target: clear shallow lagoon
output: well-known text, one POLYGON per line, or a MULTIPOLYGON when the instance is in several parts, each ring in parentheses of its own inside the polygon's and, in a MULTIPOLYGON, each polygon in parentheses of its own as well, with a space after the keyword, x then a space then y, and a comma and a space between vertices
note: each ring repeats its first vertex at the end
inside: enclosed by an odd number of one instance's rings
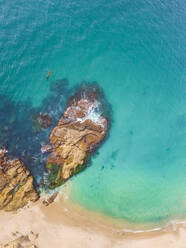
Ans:
POLYGON ((14 154, 22 156, 22 147, 28 147, 30 158, 25 161, 32 161, 28 165, 39 182, 43 172, 41 162, 42 158, 38 152, 41 142, 46 141, 50 131, 40 134, 30 133, 29 115, 41 110, 51 112, 57 121, 67 98, 70 94, 73 87, 83 80, 92 81, 97 81, 103 89, 107 99, 112 107, 112 122, 109 136, 92 160, 91 166, 72 180, 72 190, 71 199, 91 210, 100 211, 110 216, 123 219, 135 223, 157 223, 164 220, 186 217, 186 81, 186 14, 186 2, 182 0, 170 1, 120 1, 85 1, 81 0, 59 1, 55 0, 37 1, 0 1, 0 90, 1 98, 0 109, 1 128, 0 143, 4 143, 6 127, 15 122, 15 132, 12 128, 7 136, 9 145, 14 154), (60 93, 51 92, 49 88, 51 81, 58 80, 66 77, 70 81, 60 93), (45 75, 49 69, 54 72, 50 80, 46 81, 45 75), (12 116, 16 113, 16 118, 12 116))

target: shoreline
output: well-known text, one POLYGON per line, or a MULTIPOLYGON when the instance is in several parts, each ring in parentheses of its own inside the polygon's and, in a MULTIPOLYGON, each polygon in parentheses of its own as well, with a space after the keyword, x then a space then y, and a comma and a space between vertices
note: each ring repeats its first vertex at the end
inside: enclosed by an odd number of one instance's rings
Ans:
POLYGON ((127 248, 131 247, 140 248, 156 248, 154 247, 163 248, 165 247, 170 248, 179 247, 178 244, 182 245, 186 245, 186 226, 185 222, 168 224, 166 228, 147 231, 129 231, 122 229, 118 230, 118 225, 112 221, 105 218, 104 219, 99 214, 95 214, 82 208, 77 206, 69 201, 66 194, 60 194, 55 202, 46 207, 42 203, 43 197, 38 201, 15 212, 0 212, 0 225, 1 229, 0 236, 0 246, 16 238, 13 233, 19 232, 17 235, 28 235, 32 238, 34 232, 39 237, 35 240, 35 244, 40 248, 55 247, 55 248, 82 247, 123 247, 127 248))
MULTIPOLYGON (((186 227, 186 219, 182 219, 178 220, 174 219, 168 221, 164 221, 157 223, 159 224, 147 223, 142 224, 132 223, 128 222, 122 219, 117 219, 109 216, 103 213, 86 209, 84 206, 80 205, 74 201, 70 199, 69 198, 70 193, 71 189, 71 183, 69 180, 69 182, 62 186, 56 191, 58 191, 58 195, 57 200, 56 200, 51 204, 55 204, 55 208, 60 208, 60 211, 62 211, 61 207, 62 205, 66 212, 68 211, 72 214, 73 214, 73 218, 81 219, 81 221, 85 221, 87 225, 88 223, 92 226, 96 221, 96 225, 101 227, 102 228, 106 227, 112 230, 116 233, 122 233, 122 232, 131 234, 150 233, 155 233, 159 231, 166 231, 171 229, 175 230, 176 226, 185 225, 186 227)), ((44 192, 43 196, 46 196, 44 192)), ((44 211, 43 207, 42 210, 44 211)))

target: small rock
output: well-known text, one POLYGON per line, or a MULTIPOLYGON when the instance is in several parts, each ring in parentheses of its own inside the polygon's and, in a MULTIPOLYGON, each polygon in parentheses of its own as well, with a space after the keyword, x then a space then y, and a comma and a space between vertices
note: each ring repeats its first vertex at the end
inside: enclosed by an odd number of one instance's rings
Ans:
POLYGON ((47 206, 52 203, 53 203, 57 196, 58 196, 58 192, 55 192, 53 195, 46 200, 43 201, 43 203, 46 207, 47 206))

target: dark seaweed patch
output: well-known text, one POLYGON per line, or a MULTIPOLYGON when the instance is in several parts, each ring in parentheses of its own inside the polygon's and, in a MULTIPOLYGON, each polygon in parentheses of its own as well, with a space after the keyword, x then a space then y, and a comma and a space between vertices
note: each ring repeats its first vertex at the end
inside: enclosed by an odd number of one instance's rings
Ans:
POLYGON ((49 135, 52 129, 57 123, 60 117, 64 107, 67 98, 69 93, 68 86, 68 82, 65 78, 64 80, 57 80, 51 83, 51 90, 49 94, 42 102, 41 106, 37 108, 33 107, 31 101, 20 102, 17 104, 11 100, 7 96, 1 95, 0 96, 0 146, 5 146, 9 151, 10 157, 19 157, 27 166, 30 170, 36 180, 37 185, 42 183, 43 175, 45 168, 44 163, 45 159, 45 155, 41 153, 41 144, 48 142, 49 135), (50 128, 45 130, 40 128, 36 122, 34 121, 36 116, 41 113, 46 113, 50 115, 54 121, 53 122, 50 128))

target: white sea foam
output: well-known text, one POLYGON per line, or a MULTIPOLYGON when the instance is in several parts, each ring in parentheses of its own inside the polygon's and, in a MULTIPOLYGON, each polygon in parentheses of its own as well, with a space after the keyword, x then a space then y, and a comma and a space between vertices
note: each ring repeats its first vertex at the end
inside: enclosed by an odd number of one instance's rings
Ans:
POLYGON ((3 154, 4 152, 4 154, 9 152, 5 149, 3 148, 1 149, 0 150, 0 154, 3 154))
POLYGON ((100 105, 100 101, 99 103, 96 99, 93 104, 91 104, 86 114, 83 118, 80 118, 76 119, 80 122, 83 122, 87 120, 91 120, 93 122, 102 126, 104 126, 103 117, 101 116, 100 105))
POLYGON ((124 228, 118 231, 115 232, 120 233, 132 233, 136 234, 141 233, 148 233, 152 232, 163 231, 165 232, 170 231, 170 227, 172 231, 175 232, 178 230, 178 226, 181 225, 185 227, 186 225, 186 221, 180 221, 172 220, 170 221, 165 225, 164 225, 157 227, 149 229, 143 230, 145 229, 138 229, 136 230, 124 228))

